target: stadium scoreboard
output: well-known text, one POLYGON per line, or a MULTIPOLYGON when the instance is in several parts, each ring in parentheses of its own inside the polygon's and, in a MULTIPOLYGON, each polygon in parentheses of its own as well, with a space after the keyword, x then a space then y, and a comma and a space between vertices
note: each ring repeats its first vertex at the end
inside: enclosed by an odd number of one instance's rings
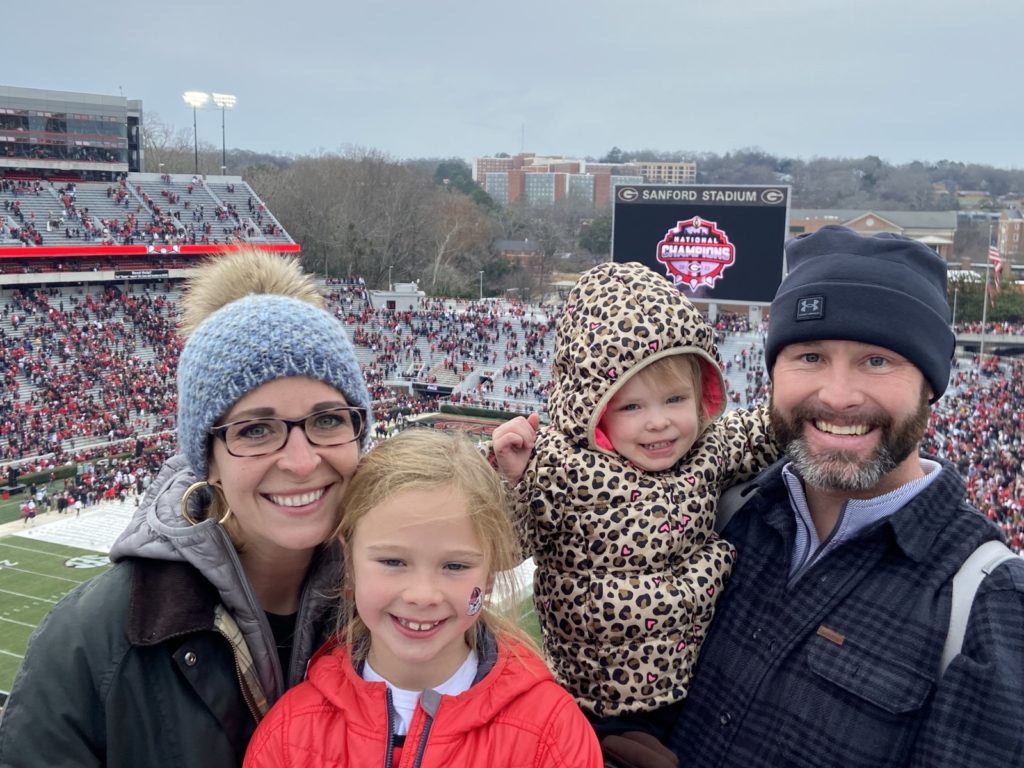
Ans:
POLYGON ((769 304, 783 276, 783 248, 787 233, 790 190, 789 186, 715 185, 627 185, 615 186, 613 211, 612 258, 616 262, 638 261, 670 279, 692 299, 728 303, 769 304))

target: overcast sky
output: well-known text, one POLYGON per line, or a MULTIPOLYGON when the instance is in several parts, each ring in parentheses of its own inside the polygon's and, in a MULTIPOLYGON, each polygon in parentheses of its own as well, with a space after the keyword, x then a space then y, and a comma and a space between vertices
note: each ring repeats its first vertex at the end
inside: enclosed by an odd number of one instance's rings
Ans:
MULTIPOLYGON (((952 160, 1024 168, 1024 99, 1021 94, 1024 0, 525 0, 497 3, 486 0, 381 0, 360 4, 337 0, 219 2, 187 0, 165 2, 56 0, 45 6, 45 19, 24 10, 21 26, 6 24, 1 84, 142 98, 145 112, 191 133, 192 115, 180 96, 187 89, 236 94, 238 106, 227 114, 227 146, 270 152, 305 154, 356 147, 377 149, 395 158, 472 156, 527 151, 582 157, 603 155, 611 148, 721 153, 751 146, 791 158, 876 156, 892 162, 952 160)), ((198 112, 198 138, 220 147, 222 122, 218 109, 198 112)))

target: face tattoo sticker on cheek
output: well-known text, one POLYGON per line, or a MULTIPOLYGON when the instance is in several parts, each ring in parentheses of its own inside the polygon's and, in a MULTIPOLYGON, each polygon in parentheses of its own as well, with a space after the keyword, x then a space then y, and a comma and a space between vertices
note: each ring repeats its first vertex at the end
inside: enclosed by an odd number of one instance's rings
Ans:
POLYGON ((482 609, 482 598, 483 594, 480 587, 474 587, 469 599, 467 611, 467 616, 475 616, 482 609))

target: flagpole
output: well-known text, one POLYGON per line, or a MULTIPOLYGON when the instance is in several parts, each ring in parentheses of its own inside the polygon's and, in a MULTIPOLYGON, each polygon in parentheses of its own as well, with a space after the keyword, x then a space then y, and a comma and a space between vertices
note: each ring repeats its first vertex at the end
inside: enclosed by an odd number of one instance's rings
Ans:
MULTIPOLYGON (((985 260, 986 269, 985 272, 985 280, 983 300, 983 306, 982 323, 979 354, 979 367, 983 368, 984 364, 985 342, 985 337, 987 318, 988 297, 990 274, 990 262, 988 249, 986 249, 985 260)), ((990 248, 992 241, 992 224, 990 220, 988 242, 990 248)))

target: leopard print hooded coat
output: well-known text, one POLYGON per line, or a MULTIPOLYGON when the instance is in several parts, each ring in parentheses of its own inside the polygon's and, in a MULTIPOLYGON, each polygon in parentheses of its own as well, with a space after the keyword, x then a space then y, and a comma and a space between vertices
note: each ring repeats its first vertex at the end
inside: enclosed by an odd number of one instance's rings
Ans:
POLYGON ((720 491, 757 473, 777 458, 764 411, 733 411, 721 417, 726 389, 712 329, 688 300, 671 282, 640 263, 605 263, 585 273, 570 292, 556 331, 553 370, 554 387, 548 401, 550 424, 539 432, 529 465, 516 489, 516 519, 526 555, 535 559, 534 595, 547 655, 557 677, 584 709, 599 717, 657 709, 684 698, 700 648, 733 562, 734 549, 712 531, 720 491), (670 470, 645 472, 599 443, 598 424, 610 399, 633 375, 657 359, 676 354, 696 354, 702 370, 702 392, 708 422, 688 454, 670 470))

